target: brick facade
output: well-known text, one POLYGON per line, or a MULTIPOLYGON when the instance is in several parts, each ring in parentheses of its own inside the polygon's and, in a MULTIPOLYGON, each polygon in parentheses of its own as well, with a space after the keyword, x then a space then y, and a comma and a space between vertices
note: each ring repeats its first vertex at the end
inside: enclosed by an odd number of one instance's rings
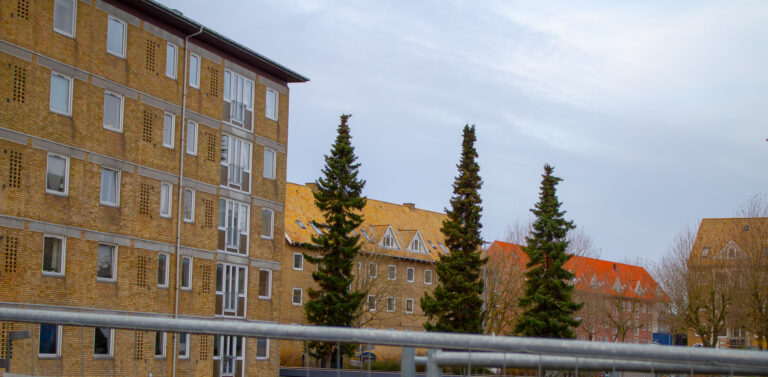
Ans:
MULTIPOLYGON (((217 277, 225 279, 217 265, 243 269, 243 298, 236 319, 278 322, 280 313, 288 107, 288 83, 307 79, 207 31, 184 45, 184 37, 195 32, 199 25, 150 1, 76 1, 73 36, 55 30, 55 1, 14 0, 0 4, 0 203, 0 302, 9 305, 80 310, 106 310, 119 313, 149 313, 170 318, 178 310, 179 317, 217 318, 217 277), (194 190, 192 218, 181 223, 180 248, 176 247, 179 212, 179 169, 182 156, 182 127, 191 120, 197 125, 195 154, 183 153, 183 188, 194 190), (244 108, 249 122, 240 123, 226 116, 225 79, 236 74, 247 80, 243 91, 253 104, 244 108), (69 115, 52 112, 53 75, 63 75, 70 83, 69 115), (125 24, 125 58, 107 52, 107 33, 110 16, 125 24), (105 95, 111 93, 122 98, 122 126, 119 132, 105 127, 105 95), (185 104, 183 99, 186 52, 199 56, 199 88, 188 86, 185 104), (46 189, 52 182, 50 156, 66 163, 65 193, 46 189), (219 233, 229 234, 227 221, 240 221, 235 228, 245 254, 221 249, 219 233), (114 249, 112 279, 100 279, 99 244, 114 249), (117 205, 104 205, 104 170, 117 173, 117 205), (190 289, 177 289, 177 259, 179 255, 191 263, 190 289), (238 139, 241 157, 228 166, 221 151, 223 138, 238 139), (219 208, 222 198, 245 207, 248 221, 234 220, 219 208), (169 42, 176 46, 176 79, 166 77, 166 51, 169 42), (275 151, 275 178, 264 178, 264 148, 275 151), (229 168, 242 170, 245 180, 233 189, 220 172, 229 168), (271 270, 270 298, 259 298, 259 273, 271 270), (274 213, 272 237, 262 237, 262 209, 274 213), (277 94, 277 121, 266 116, 268 88, 277 94), (164 146, 165 115, 173 116, 173 148, 164 146), (62 257, 53 257, 61 266, 51 266, 48 242, 62 242, 62 257), (164 183, 171 186, 168 218, 160 210, 164 183), (159 277, 160 259, 165 258, 167 278, 159 277)), ((165 357, 155 357, 155 332, 115 331, 111 358, 94 357, 94 329, 63 327, 57 356, 40 355, 39 325, 3 323, 0 335, 12 329, 31 331, 32 338, 15 343, 11 372, 40 375, 172 375, 173 335, 166 336, 165 357)), ((191 335, 189 357, 176 359, 177 375, 211 376, 220 374, 222 362, 214 358, 214 337, 191 335)), ((236 363, 235 375, 277 374, 277 341, 271 342, 267 356, 257 357, 256 339, 246 340, 243 362, 236 363)))

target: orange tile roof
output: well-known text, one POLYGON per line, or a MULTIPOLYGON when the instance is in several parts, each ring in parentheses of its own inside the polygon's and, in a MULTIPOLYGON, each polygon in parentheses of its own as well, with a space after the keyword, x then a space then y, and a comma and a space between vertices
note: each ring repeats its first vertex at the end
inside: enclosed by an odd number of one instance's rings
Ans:
MULTIPOLYGON (((444 244, 444 238, 440 230, 443 220, 447 218, 446 214, 415 208, 411 209, 403 205, 390 203, 368 198, 366 206, 363 210, 364 222, 357 230, 366 249, 383 255, 418 260, 426 262, 436 262, 443 251, 439 248, 438 243, 444 244), (389 249, 376 246, 390 225, 402 249, 398 250, 389 249), (425 243, 428 254, 405 251, 415 235, 419 231, 425 243), (369 243, 361 233, 363 229, 372 239, 374 244, 369 243), (430 245, 429 240, 434 246, 430 245)), ((311 188, 307 186, 288 182, 286 188, 285 229, 287 239, 294 244, 311 243, 311 235, 317 234, 311 225, 311 219, 323 224, 322 213, 315 205, 311 188), (306 229, 300 227, 296 220, 300 220, 306 229)))
MULTIPOLYGON (((621 263, 579 256, 574 256, 564 265, 567 269, 575 274, 576 289, 582 291, 649 300, 658 300, 666 297, 657 283, 643 267, 621 263), (613 288, 618 288, 620 283, 622 289, 618 291, 613 288), (636 289, 639 283, 640 288, 636 289)), ((528 256, 519 245, 495 240, 488 250, 488 255, 493 257, 512 258, 514 263, 524 269, 529 260, 528 256)))

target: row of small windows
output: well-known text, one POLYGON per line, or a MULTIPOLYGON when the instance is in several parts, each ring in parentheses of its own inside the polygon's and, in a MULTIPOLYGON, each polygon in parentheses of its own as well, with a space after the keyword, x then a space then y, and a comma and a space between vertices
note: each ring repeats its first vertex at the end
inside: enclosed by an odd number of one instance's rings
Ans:
MULTIPOLYGON (((377 299, 376 295, 367 295, 366 306, 368 311, 377 311, 377 299)), ((388 296, 386 299, 386 312, 396 312, 396 297, 392 296, 388 296)), ((405 298, 405 314, 412 314, 414 311, 414 298, 405 298)))
MULTIPOLYGON (((61 358, 63 333, 61 325, 43 323, 39 325, 38 358, 61 358)), ((115 329, 109 328, 94 328, 93 347, 93 355, 97 358, 112 358, 114 354, 115 329)), ((221 358, 223 350, 229 349, 230 342, 234 343, 231 348, 233 355, 224 355, 243 357, 242 351, 244 339, 240 337, 220 336, 214 335, 214 359, 221 358)), ((190 357, 190 351, 191 335, 187 333, 177 333, 177 350, 179 359, 186 359, 190 357)), ((155 332, 154 347, 154 357, 158 359, 164 359, 166 355, 167 332, 155 332)), ((269 339, 259 337, 256 342, 256 359, 267 359, 269 355, 269 339)), ((143 336, 137 337, 136 342, 143 342, 143 336)), ((143 344, 139 347, 143 350, 143 344)))
MULTIPOLYGON (((304 258, 302 253, 293 253, 293 270, 303 270, 304 258)), ((377 278, 378 264, 370 261, 368 271, 368 277, 372 279, 377 278)), ((415 282, 415 268, 411 267, 407 267, 406 272, 406 282, 415 282)), ((395 265, 388 265, 388 274, 387 276, 388 280, 396 280, 397 274, 395 265)), ((432 284, 432 271, 429 269, 424 269, 424 284, 432 284)), ((358 270, 360 270, 363 262, 358 262, 358 270)))
MULTIPOLYGON (((246 120, 246 110, 253 112, 253 96, 254 82, 226 69, 224 81, 224 100, 230 103, 230 120, 242 125, 246 120)), ((77 0, 55 0, 53 30, 71 38, 75 37, 76 12, 77 0)), ((108 17, 107 32, 107 42, 106 51, 110 54, 122 58, 126 58, 127 23, 111 15, 108 17)), ((176 80, 177 76, 178 56, 178 48, 174 43, 166 42, 166 77, 176 80)), ((200 74, 201 60, 199 55, 190 52, 188 65, 189 67, 188 82, 191 87, 200 89, 200 74)), ((278 103, 279 93, 269 87, 266 91, 265 108, 265 117, 277 121, 278 113, 278 103)))
MULTIPOLYGON (((382 237, 380 244, 381 247, 392 249, 399 249, 398 244, 393 234, 391 234, 389 228, 386 233, 382 237)), ((419 235, 415 236, 407 250, 417 252, 423 252, 425 246, 419 235)), ((361 234, 371 243, 375 242, 365 229, 361 229, 361 234)), ((309 223, 318 235, 322 235, 321 231, 311 220, 309 223)), ((448 249, 443 244, 438 242, 439 247, 445 254, 449 254, 448 249)), ((301 221, 297 219, 296 222, 301 229, 307 229, 301 221)), ((431 240, 428 240, 429 245, 434 249, 438 249, 431 240)), ((355 230, 351 230, 353 235, 359 234, 355 230)))

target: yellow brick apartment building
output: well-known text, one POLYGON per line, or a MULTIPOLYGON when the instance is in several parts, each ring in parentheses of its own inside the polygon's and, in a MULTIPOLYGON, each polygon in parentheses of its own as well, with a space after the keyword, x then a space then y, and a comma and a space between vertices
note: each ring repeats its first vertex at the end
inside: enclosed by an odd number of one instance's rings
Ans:
MULTIPOLYGON (((195 318, 279 322, 283 276, 286 149, 288 130, 288 83, 307 82, 306 78, 152 0, 8 0, 0 3, 0 306, 195 318)), ((277 342, 224 336, 207 336, 2 322, 0 330, 3 345, 9 330, 29 330, 31 338, 14 342, 10 372, 25 375, 93 376, 97 375, 214 376, 277 375, 277 342)))
MULTIPOLYGON (((402 205, 369 199, 363 211, 364 222, 354 233, 361 236, 363 247, 353 269, 356 277, 353 289, 369 291, 355 327, 419 331, 424 331, 423 324, 426 319, 420 306, 420 300, 426 291, 431 291, 437 282, 434 264, 438 261, 440 254, 447 254, 444 237, 440 231, 445 214, 416 208, 414 204, 408 203, 402 205)), ((324 223, 322 213, 315 205, 312 190, 317 188, 314 184, 302 184, 286 183, 285 236, 286 247, 282 262, 282 308, 281 323, 286 324, 306 324, 303 305, 309 300, 308 289, 312 287, 318 289, 311 276, 317 267, 304 259, 303 253, 313 253, 305 246, 312 244, 311 236, 320 234, 323 230, 313 226, 312 221, 324 223)), ((280 345, 281 365, 297 366, 309 360, 303 359, 303 343, 296 341, 282 341, 280 345)), ((399 358, 400 348, 378 346, 374 351, 379 358, 399 358)))

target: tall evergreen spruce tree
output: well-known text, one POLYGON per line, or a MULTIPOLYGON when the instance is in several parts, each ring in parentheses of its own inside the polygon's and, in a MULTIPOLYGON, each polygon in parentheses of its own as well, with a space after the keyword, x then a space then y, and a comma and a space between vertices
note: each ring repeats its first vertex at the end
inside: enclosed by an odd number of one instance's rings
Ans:
POLYGON ((478 192, 482 184, 476 159, 478 155, 474 146, 476 139, 474 126, 465 125, 463 132, 462 153, 458 166, 459 173, 453 184, 453 195, 450 201, 451 209, 446 209, 448 219, 444 220, 441 230, 445 237, 445 243, 451 253, 447 255, 441 255, 436 265, 436 272, 439 278, 433 294, 426 293, 420 301, 422 308, 428 319, 423 326, 428 331, 463 333, 481 333, 484 316, 483 303, 481 296, 485 284, 480 276, 481 270, 487 259, 482 258, 480 252, 482 241, 480 233, 481 226, 481 199, 478 192))
MULTIPOLYGON (((303 255, 309 262, 320 265, 318 269, 312 273, 313 280, 319 285, 319 290, 309 289, 310 300, 305 304, 305 314, 309 323, 319 325, 348 327, 353 324, 354 314, 362 303, 365 292, 350 291, 350 286, 354 278, 352 273, 353 261, 361 248, 359 236, 350 233, 363 222, 361 211, 366 204, 366 198, 361 195, 366 181, 358 179, 358 164, 351 141, 350 130, 347 121, 351 115, 342 115, 337 137, 332 147, 330 156, 325 156, 325 166, 322 171, 323 176, 316 181, 318 188, 314 195, 316 205, 323 213, 325 224, 312 222, 317 228, 326 230, 321 235, 313 236, 311 241, 317 246, 311 247, 320 253, 317 257, 307 254, 303 255)), ((340 351, 335 343, 309 342, 310 353, 324 364, 326 360, 330 361, 329 365, 334 365, 338 356, 337 353, 352 355, 354 345, 343 345, 340 351)))
POLYGON ((525 293, 519 302, 524 311, 516 323, 515 332, 524 336, 555 338, 575 338, 574 328, 579 325, 579 321, 574 319, 574 315, 583 305, 572 300, 574 288, 569 282, 575 277, 573 273, 565 269, 564 265, 573 255, 565 253, 568 243, 566 239, 567 232, 575 227, 572 221, 566 221, 563 216, 566 212, 559 209, 561 205, 556 194, 556 186, 562 179, 552 175, 553 167, 547 164, 544 168, 544 172, 539 200, 531 211, 536 217, 530 236, 525 239, 527 244, 523 249, 529 257, 526 274, 525 293))

